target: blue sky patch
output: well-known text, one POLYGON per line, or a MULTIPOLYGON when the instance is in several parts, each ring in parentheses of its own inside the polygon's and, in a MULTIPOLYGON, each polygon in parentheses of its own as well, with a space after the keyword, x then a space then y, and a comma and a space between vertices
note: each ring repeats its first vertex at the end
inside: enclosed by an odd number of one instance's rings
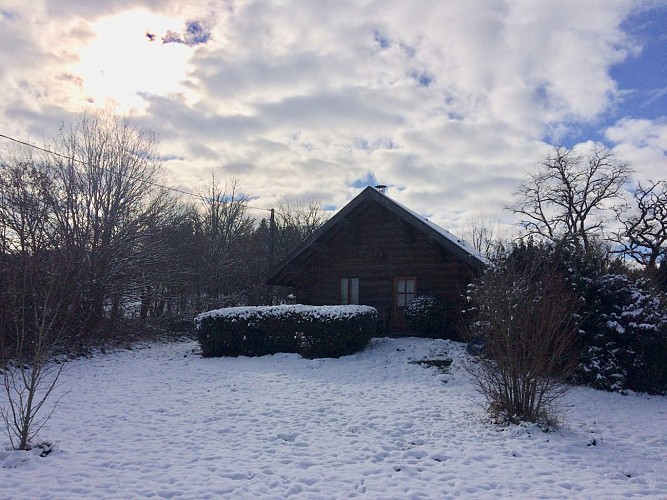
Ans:
POLYGON ((374 39, 381 49, 386 49, 390 47, 391 45, 389 38, 384 35, 377 30, 375 30, 374 33, 374 39))
POLYGON ((621 91, 628 91, 618 106, 616 114, 619 118, 624 117, 656 119, 664 114, 667 107, 667 4, 634 14, 624 23, 623 27, 628 33, 642 44, 643 48, 638 56, 630 56, 623 62, 611 68, 610 74, 618 84, 621 91))
POLYGON ((411 77, 417 82, 420 87, 428 87, 434 82, 435 76, 425 71, 419 71, 415 70, 411 73, 411 77))
POLYGON ((379 184, 379 183, 374 173, 368 172, 365 176, 358 179, 352 182, 351 186, 355 188, 364 188, 368 186, 375 186, 379 184))

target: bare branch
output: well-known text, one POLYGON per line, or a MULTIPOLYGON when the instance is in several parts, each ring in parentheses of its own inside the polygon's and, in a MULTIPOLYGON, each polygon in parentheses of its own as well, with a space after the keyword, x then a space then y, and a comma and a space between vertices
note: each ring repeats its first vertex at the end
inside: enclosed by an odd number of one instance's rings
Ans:
POLYGON ((523 420, 549 423, 553 421, 552 406, 568 388, 562 382, 575 369, 576 361, 572 355, 572 347, 578 330, 577 309, 577 298, 562 277, 556 271, 536 262, 513 259, 511 255, 498 258, 495 266, 489 269, 470 290, 469 299, 474 319, 464 331, 464 339, 483 345, 483 353, 469 368, 474 382, 487 401, 489 411, 493 414, 514 422, 523 420))
POLYGON ((648 180, 648 186, 644 187, 639 183, 633 194, 635 205, 633 212, 618 211, 617 218, 624 228, 615 234, 613 240, 621 246, 619 252, 632 259, 652 273, 656 271, 658 262, 662 259, 667 258, 667 182, 663 180, 655 182, 648 180))
POLYGON ((540 162, 539 168, 528 176, 515 194, 516 200, 508 209, 522 217, 520 224, 525 230, 527 234, 554 241, 560 238, 572 238, 580 241, 586 250, 590 247, 592 237, 601 236, 608 220, 607 211, 620 212, 622 205, 622 190, 629 178, 632 170, 629 164, 617 160, 611 152, 600 147, 596 147, 587 158, 577 155, 574 149, 556 148, 540 162))

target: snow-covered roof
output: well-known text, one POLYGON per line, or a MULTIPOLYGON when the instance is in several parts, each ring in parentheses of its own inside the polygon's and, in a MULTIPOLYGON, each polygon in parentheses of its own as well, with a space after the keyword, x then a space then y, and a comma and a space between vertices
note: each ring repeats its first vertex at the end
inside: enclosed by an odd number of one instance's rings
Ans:
POLYGON ((459 247, 466 252, 472 257, 478 259, 482 264, 487 264, 488 260, 476 249, 470 244, 455 235, 449 231, 436 224, 425 217, 419 214, 399 203, 393 200, 390 200, 396 205, 417 219, 448 240, 453 244, 459 247))

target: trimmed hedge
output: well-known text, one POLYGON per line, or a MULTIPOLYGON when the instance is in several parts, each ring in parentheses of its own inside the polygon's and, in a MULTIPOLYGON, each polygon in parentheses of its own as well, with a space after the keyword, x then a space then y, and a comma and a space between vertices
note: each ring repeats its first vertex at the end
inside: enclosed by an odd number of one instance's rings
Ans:
POLYGON ((259 356, 281 352, 298 353, 307 358, 330 357, 338 357, 358 352, 366 346, 376 329, 377 312, 373 307, 352 305, 344 306, 321 306, 283 305, 279 306, 234 307, 205 312, 194 318, 203 357, 240 356, 259 356))

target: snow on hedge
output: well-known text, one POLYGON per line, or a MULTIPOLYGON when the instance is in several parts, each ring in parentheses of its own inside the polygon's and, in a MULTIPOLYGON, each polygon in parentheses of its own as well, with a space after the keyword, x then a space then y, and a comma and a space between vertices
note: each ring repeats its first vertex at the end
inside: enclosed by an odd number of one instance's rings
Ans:
POLYGON ((232 356, 260 356, 282 352, 296 352, 305 357, 338 357, 351 354, 364 348, 376 331, 377 310, 372 307, 355 305, 333 306, 280 305, 226 308, 203 313, 195 318, 203 357, 232 356))
POLYGON ((235 317, 245 320, 258 316, 271 317, 287 316, 295 313, 312 320, 321 319, 334 319, 349 318, 358 315, 371 313, 376 310, 372 306, 356 305, 313 306, 298 304, 293 305, 261 306, 251 306, 231 307, 208 311, 200 314, 195 319, 195 324, 198 329, 205 318, 211 318, 222 317, 226 318, 235 317))

